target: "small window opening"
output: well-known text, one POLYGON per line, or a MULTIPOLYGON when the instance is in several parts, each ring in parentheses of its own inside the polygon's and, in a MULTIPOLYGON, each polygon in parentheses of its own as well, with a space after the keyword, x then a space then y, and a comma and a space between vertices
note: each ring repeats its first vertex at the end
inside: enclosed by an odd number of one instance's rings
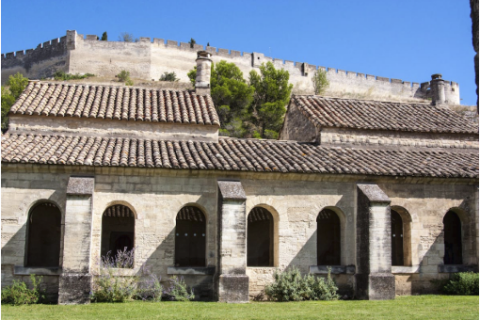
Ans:
POLYGON ((319 214, 317 218, 317 265, 340 265, 341 261, 340 232, 340 220, 337 214, 333 211, 328 209, 324 209, 319 214))
POLYGON ((274 266, 273 245, 273 231, 274 223, 272 214, 264 208, 260 207, 254 207, 251 211, 248 217, 247 251, 247 266, 274 266))
POLYGON ((403 221, 399 213, 391 209, 391 244, 392 250, 391 248, 392 258, 392 265, 397 266, 401 266, 405 265, 404 262, 404 238, 403 221))
POLYGON ((119 251, 126 251, 130 252, 134 247, 134 239, 135 217, 130 208, 124 205, 114 205, 107 208, 103 214, 102 223, 101 256, 104 257, 108 254, 112 257, 116 257, 119 251))
POLYGON ((58 267, 60 259, 61 229, 61 213, 57 206, 49 202, 45 202, 37 205, 31 209, 29 216, 28 225, 27 251, 26 260, 26 266, 33 267, 58 267))
POLYGON ((179 267, 194 266, 202 267, 206 266, 206 220, 204 214, 199 208, 192 206, 186 206, 180 210, 176 217, 175 240, 175 266, 179 267))
POLYGON ((444 258, 444 265, 455 264, 462 264, 462 243, 461 226, 461 222, 457 214, 452 211, 448 211, 443 220, 444 228, 444 245, 445 249, 444 258))

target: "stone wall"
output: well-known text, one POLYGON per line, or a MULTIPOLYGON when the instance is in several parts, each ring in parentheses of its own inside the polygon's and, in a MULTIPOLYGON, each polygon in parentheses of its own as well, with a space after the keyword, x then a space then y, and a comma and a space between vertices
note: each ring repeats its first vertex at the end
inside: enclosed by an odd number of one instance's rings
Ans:
MULTIPOLYGON (((10 284, 13 276, 13 266, 23 266, 24 262, 26 236, 25 229, 29 210, 39 199, 50 200, 57 204, 63 215, 65 211, 67 181, 70 176, 95 176, 95 189, 92 199, 92 225, 89 264, 94 275, 100 254, 102 215, 107 207, 114 204, 122 204, 130 207, 135 214, 135 268, 130 270, 122 270, 126 275, 138 273, 141 265, 145 263, 165 281, 173 273, 168 270, 174 265, 175 219, 177 214, 184 205, 198 206, 205 214, 207 221, 206 261, 208 266, 215 267, 218 262, 217 200, 218 196, 217 179, 239 179, 246 193, 246 218, 253 207, 262 206, 272 213, 275 223, 274 267, 246 267, 250 283, 250 297, 256 296, 271 279, 272 272, 296 266, 305 274, 316 261, 316 217, 323 208, 333 209, 341 219, 341 262, 343 266, 356 265, 356 185, 361 181, 375 181, 391 200, 391 206, 403 207, 411 217, 411 267, 397 271, 398 294, 409 294, 430 292, 435 289, 430 281, 445 277, 445 273, 439 273, 439 265, 443 264, 442 218, 452 208, 460 215, 464 226, 464 264, 478 265, 478 206, 474 204, 478 197, 478 181, 410 178, 400 180, 392 178, 370 178, 358 176, 341 176, 226 172, 95 167, 16 164, 2 164, 2 273, 3 285, 10 284)), ((215 286, 215 275, 206 273, 184 275, 188 284, 195 287, 197 292, 202 292, 202 299, 212 299, 215 286)), ((350 274, 336 275, 343 287, 353 286, 353 278, 350 274)))
POLYGON ((479 149, 478 135, 470 134, 427 133, 403 132, 399 131, 395 132, 390 131, 360 130, 337 128, 323 128, 320 132, 320 137, 321 144, 348 145, 357 145, 380 146, 388 145, 397 147, 406 146, 433 148, 450 148, 475 149, 479 149))
POLYGON ((66 42, 66 36, 39 44, 35 49, 22 50, 1 55, 1 66, 2 70, 1 75, 1 82, 3 85, 7 81, 9 76, 19 72, 28 78, 33 79, 39 79, 52 76, 57 71, 68 71, 68 53, 66 42))
MULTIPOLYGON (((9 75, 18 71, 33 79, 51 76, 55 70, 63 70, 69 73, 91 73, 106 77, 113 77, 122 70, 128 70, 133 78, 158 80, 164 72, 175 72, 181 82, 190 82, 186 74, 195 66, 196 52, 204 49, 212 54, 214 64, 222 60, 236 64, 247 78, 250 71, 254 70, 259 72, 258 68, 262 63, 271 62, 278 68, 286 69, 290 74, 290 81, 294 86, 293 92, 297 94, 314 94, 312 78, 318 68, 326 71, 330 86, 324 94, 334 96, 351 96, 369 98, 380 98, 393 100, 412 99, 427 99, 430 95, 429 82, 422 83, 406 81, 361 73, 312 65, 305 62, 296 62, 282 59, 267 57, 262 53, 250 53, 199 45, 190 48, 190 44, 156 38, 152 39, 141 37, 138 42, 131 43, 108 41, 98 41, 95 35, 82 36, 73 31, 67 31, 67 36, 61 38, 59 49, 47 51, 40 47, 42 54, 32 55, 32 58, 24 59, 22 55, 31 56, 30 51, 2 54, 2 84, 6 81, 9 75), (57 56, 61 56, 63 60, 55 60, 57 56)), ((445 81, 445 97, 452 104, 460 104, 459 87, 455 82, 445 81)), ((430 77, 426 74, 425 79, 430 77)))

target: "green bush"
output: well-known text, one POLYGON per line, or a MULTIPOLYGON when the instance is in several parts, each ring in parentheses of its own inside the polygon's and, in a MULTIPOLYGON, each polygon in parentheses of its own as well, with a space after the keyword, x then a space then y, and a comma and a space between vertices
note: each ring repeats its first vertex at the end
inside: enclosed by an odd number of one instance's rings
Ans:
POLYGON ((274 283, 266 286, 265 291, 270 300, 277 301, 289 301, 312 300, 337 300, 339 296, 337 293, 338 289, 335 283, 331 277, 330 270, 326 279, 319 277, 318 278, 312 275, 306 275, 302 278, 300 271, 294 267, 283 272, 274 274, 274 283))
POLYGON ((96 75, 88 73, 87 73, 83 75, 78 74, 80 73, 74 74, 69 74, 62 71, 57 71, 54 75, 54 79, 58 81, 73 80, 85 79, 86 78, 93 77, 96 75))
POLYGON ((320 95, 323 94, 328 87, 330 83, 327 79, 327 75, 325 70, 319 69, 318 69, 312 78, 314 89, 316 95, 320 95))
POLYGON ((37 278, 33 273, 30 276, 33 288, 31 289, 28 288, 25 282, 21 281, 13 280, 13 285, 2 288, 1 293, 1 303, 4 304, 22 305, 23 304, 35 304, 40 302, 45 299, 44 293, 40 291, 38 287, 42 280, 42 276, 37 278))
POLYGON ((443 293, 451 295, 479 295, 479 273, 469 272, 458 273, 454 274, 452 278, 443 288, 443 293))
POLYGON ((172 276, 171 279, 171 285, 169 289, 165 291, 171 298, 172 299, 176 301, 190 301, 194 299, 195 297, 195 293, 194 295, 193 289, 189 289, 185 282, 183 278, 179 278, 176 276, 172 276))
POLYGON ((126 87, 127 86, 131 86, 134 84, 130 77, 130 73, 128 71, 124 70, 123 70, 118 74, 116 76, 120 82, 125 82, 126 87))
POLYGON ((115 76, 120 80, 118 81, 124 82, 130 79, 130 73, 128 71, 124 70, 123 70, 118 74, 115 76))
POLYGON ((178 82, 180 79, 177 78, 175 72, 165 72, 160 78, 159 80, 161 81, 178 82))

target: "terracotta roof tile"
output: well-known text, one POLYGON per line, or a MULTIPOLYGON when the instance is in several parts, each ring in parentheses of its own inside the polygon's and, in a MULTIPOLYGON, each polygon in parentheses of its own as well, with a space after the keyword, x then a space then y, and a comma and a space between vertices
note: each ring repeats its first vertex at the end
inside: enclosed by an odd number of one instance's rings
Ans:
POLYGON ((317 96, 306 96, 298 95, 292 97, 292 103, 295 103, 303 114, 318 126, 323 127, 331 127, 374 130, 405 131, 418 132, 447 133, 461 133, 478 134, 478 125, 470 121, 454 111, 425 104, 410 104, 394 102, 367 101, 361 100, 332 98, 317 96))
POLYGON ((11 108, 10 113, 20 115, 34 115, 89 118, 177 123, 219 125, 219 119, 211 97, 207 95, 203 96, 197 95, 192 91, 161 90, 146 88, 80 84, 74 84, 46 82, 30 82, 15 104, 11 108))
POLYGON ((353 174, 367 175, 478 178, 478 153, 466 151, 407 149, 409 150, 387 149, 365 149, 315 145, 269 140, 256 140, 221 138, 218 143, 186 141, 163 141, 121 138, 111 138, 7 133, 2 138, 2 163, 29 163, 62 165, 152 167, 172 169, 215 170, 297 173, 353 174))

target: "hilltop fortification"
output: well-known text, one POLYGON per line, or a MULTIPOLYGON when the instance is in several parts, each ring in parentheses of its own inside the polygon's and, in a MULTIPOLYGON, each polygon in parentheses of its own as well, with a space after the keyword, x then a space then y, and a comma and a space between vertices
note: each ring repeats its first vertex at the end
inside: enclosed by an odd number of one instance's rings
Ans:
MULTIPOLYGON (((341 97, 360 97, 393 100, 404 100, 427 99, 431 97, 430 82, 419 83, 354 72, 314 65, 304 62, 297 62, 269 57, 257 52, 249 53, 194 44, 192 49, 189 43, 154 38, 152 42, 150 38, 141 37, 136 43, 104 41, 98 41, 96 35, 89 35, 85 37, 74 30, 67 31, 66 36, 39 44, 36 49, 32 49, 2 54, 2 84, 6 81, 10 75, 19 72, 32 79, 50 78, 57 70, 73 74, 92 73, 99 76, 113 77, 122 70, 128 70, 133 78, 158 80, 164 72, 175 72, 182 82, 189 82, 187 74, 193 67, 197 51, 204 50, 210 52, 214 63, 224 60, 235 63, 247 77, 249 71, 257 69, 263 63, 270 61, 278 68, 282 68, 290 72, 290 81, 294 84, 294 94, 314 94, 312 78, 318 68, 326 70, 330 85, 325 95, 341 97)), ((445 99, 448 104, 460 104, 458 82, 444 81, 445 99)))

